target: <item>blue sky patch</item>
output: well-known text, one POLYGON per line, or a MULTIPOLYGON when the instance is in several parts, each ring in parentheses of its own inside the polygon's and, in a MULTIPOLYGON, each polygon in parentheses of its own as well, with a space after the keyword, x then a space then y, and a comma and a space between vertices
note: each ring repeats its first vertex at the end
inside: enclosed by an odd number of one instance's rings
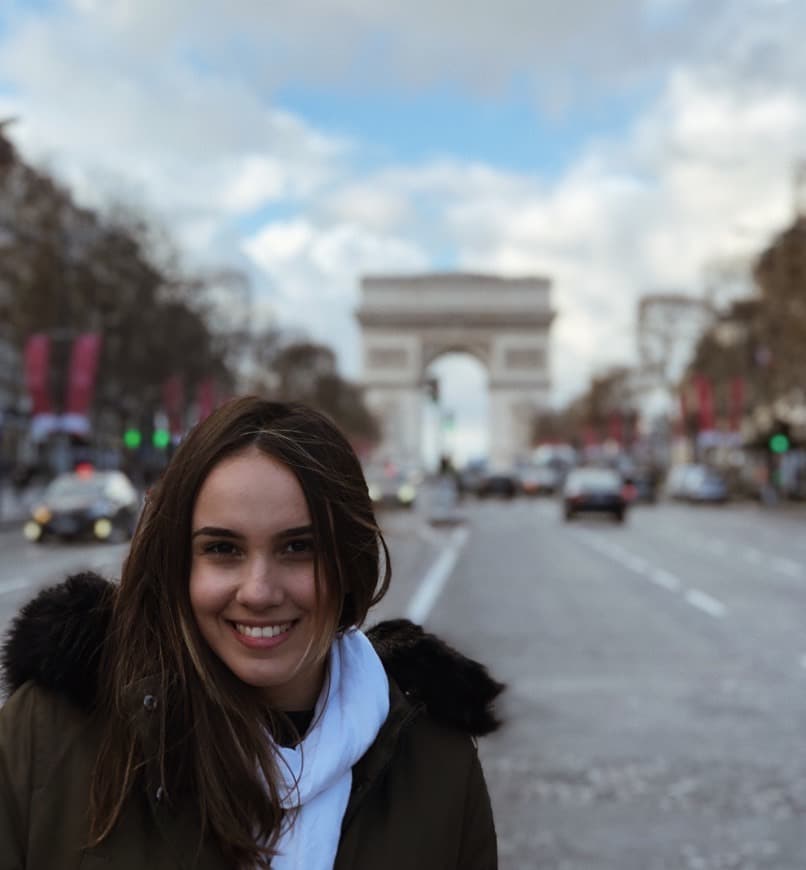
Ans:
POLYGON ((560 173, 574 162, 591 138, 616 136, 628 128, 645 106, 647 94, 612 95, 556 119, 541 115, 536 99, 528 97, 524 89, 512 90, 508 97, 489 101, 471 98, 456 89, 444 87, 418 94, 338 91, 289 86, 277 92, 276 103, 321 129, 361 141, 365 150, 361 156, 380 166, 392 162, 421 162, 460 154, 464 162, 480 161, 509 171, 535 173, 547 177, 560 173))

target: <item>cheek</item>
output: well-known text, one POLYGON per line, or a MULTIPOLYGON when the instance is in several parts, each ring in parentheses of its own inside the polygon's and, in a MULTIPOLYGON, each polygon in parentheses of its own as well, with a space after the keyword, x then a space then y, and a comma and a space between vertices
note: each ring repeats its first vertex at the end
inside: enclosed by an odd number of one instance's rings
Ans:
POLYGON ((189 586, 189 595, 192 610, 197 619, 201 617, 221 610, 231 598, 233 593, 232 584, 220 576, 218 572, 211 571, 203 566, 192 565, 189 586))

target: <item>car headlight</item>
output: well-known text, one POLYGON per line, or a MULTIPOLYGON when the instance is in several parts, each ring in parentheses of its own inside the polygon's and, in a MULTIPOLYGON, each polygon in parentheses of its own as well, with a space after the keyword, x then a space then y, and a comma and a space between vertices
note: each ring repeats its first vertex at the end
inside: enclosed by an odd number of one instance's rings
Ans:
POLYGON ((401 502, 408 503, 414 500, 416 493, 415 488, 409 484, 403 484, 398 490, 397 495, 401 502))
POLYGON ((51 511, 44 505, 39 505, 32 513, 33 519, 40 525, 44 525, 48 523, 52 517, 51 511))
POLYGON ((101 540, 106 540, 110 535, 112 531, 112 524, 108 518, 101 518, 96 520, 93 527, 93 531, 96 537, 101 540))
POLYGON ((42 534, 42 527, 36 521, 30 520, 24 524, 23 531, 24 536, 28 541, 35 542, 41 538, 42 534))

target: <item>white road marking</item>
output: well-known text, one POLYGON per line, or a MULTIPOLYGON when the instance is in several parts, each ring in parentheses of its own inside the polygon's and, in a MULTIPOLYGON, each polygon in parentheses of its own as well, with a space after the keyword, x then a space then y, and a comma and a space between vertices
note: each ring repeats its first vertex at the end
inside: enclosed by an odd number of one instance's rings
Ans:
POLYGON ((783 557, 773 557, 770 561, 771 567, 778 572, 794 578, 798 578, 804 576, 804 567, 799 563, 793 560, 783 557))
POLYGON ((461 528, 454 531, 449 540, 449 544, 428 571, 410 602, 405 616, 417 625, 425 622, 451 574, 461 551, 465 544, 469 534, 467 528, 461 528))
POLYGON ((584 538, 592 548, 610 557, 615 561, 633 570, 656 585, 673 592, 681 592, 686 602, 715 618, 723 618, 727 612, 726 606, 719 600, 698 589, 684 589, 681 579, 667 570, 654 567, 645 559, 605 540, 592 535, 583 535, 584 538))
POLYGON ((636 555, 628 553, 625 553, 623 557, 623 563, 629 568, 637 573, 642 574, 646 573, 648 568, 648 564, 646 560, 636 555))
POLYGON ((2 595, 27 588, 31 585, 31 581, 28 578, 18 577, 0 583, 0 595, 2 595))
POLYGON ((706 613, 716 618, 721 618, 725 615, 726 609, 724 604, 706 593, 696 589, 690 589, 685 592, 685 599, 688 603, 706 613))
POLYGON ((660 568, 654 568, 648 575, 650 581, 661 587, 672 591, 676 591, 680 589, 682 584, 679 578, 670 572, 660 568))
POLYGON ((764 554, 760 551, 751 547, 746 547, 743 553, 744 559, 752 564, 761 564, 764 559, 764 554))

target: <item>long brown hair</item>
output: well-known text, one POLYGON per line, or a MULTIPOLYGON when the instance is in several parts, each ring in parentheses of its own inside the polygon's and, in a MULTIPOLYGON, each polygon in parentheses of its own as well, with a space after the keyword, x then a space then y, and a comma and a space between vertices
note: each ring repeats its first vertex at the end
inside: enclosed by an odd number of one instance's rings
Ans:
POLYGON ((300 404, 271 402, 252 396, 229 401, 187 435, 148 498, 133 539, 116 595, 102 670, 99 712, 103 733, 94 772, 90 802, 90 845, 97 845, 109 835, 136 783, 142 783, 148 770, 157 770, 165 801, 193 801, 198 818, 201 842, 209 837, 233 867, 268 864, 284 817, 278 794, 278 769, 264 729, 276 726, 275 716, 256 690, 237 679, 204 642, 192 613, 189 593, 192 512, 199 490, 212 469, 223 459, 253 446, 285 465, 296 475, 309 509, 317 558, 315 577, 318 606, 318 648, 311 655, 324 656, 336 632, 362 624, 370 607, 385 595, 391 576, 388 549, 375 519, 360 463, 346 438, 327 417, 300 404), (155 750, 140 737, 131 714, 131 700, 138 687, 147 684, 157 700, 155 750))

